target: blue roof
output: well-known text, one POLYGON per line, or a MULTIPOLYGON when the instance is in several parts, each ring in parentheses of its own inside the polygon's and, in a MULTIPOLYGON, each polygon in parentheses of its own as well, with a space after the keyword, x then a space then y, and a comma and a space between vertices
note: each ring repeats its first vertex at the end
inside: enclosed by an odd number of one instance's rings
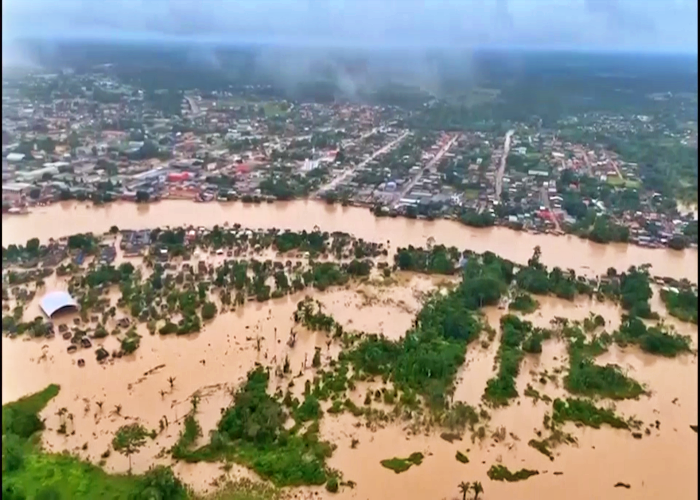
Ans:
POLYGON ((47 294, 41 299, 40 306, 44 313, 49 317, 61 309, 68 307, 78 308, 78 304, 67 291, 54 291, 47 294))

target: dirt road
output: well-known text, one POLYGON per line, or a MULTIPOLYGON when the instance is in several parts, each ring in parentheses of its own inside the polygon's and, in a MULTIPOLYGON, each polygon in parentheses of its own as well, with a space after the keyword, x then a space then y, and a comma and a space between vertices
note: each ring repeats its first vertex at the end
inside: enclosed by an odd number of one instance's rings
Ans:
POLYGON ((500 202, 500 197, 502 190, 502 181, 506 166, 507 158, 510 150, 511 142, 512 137, 515 131, 510 129, 505 136, 503 152, 499 168, 497 172, 495 183, 495 190, 496 200, 500 202))
POLYGON ((345 180, 354 174, 356 170, 362 168, 378 157, 388 152, 405 139, 411 132, 406 131, 397 138, 376 151, 369 157, 354 167, 349 168, 341 174, 319 189, 316 194, 317 196, 336 187, 345 180))
POLYGON ((392 203, 392 208, 394 208, 403 197, 409 192, 422 177, 426 171, 433 167, 449 150, 459 137, 459 134, 455 134, 432 159, 428 161, 424 167, 395 197, 392 203))

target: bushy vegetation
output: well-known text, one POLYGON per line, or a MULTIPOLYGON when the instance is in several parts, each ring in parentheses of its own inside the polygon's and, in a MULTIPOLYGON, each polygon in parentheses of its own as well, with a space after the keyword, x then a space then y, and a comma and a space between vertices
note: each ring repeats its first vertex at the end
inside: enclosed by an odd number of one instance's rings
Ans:
POLYGON ((425 249, 418 247, 399 248, 393 259, 400 270, 410 271, 433 274, 442 274, 449 275, 457 273, 457 265, 461 256, 461 252, 455 247, 448 248, 443 245, 437 245, 429 249, 425 249))
POLYGON ((569 372, 564 378, 565 387, 570 393, 583 396, 598 396, 613 399, 633 399, 646 393, 641 384, 624 374, 619 366, 611 364, 597 365, 592 359, 581 356, 571 355, 569 372))
POLYGON ((528 479, 529 477, 540 474, 537 470, 522 469, 513 473, 506 467, 500 464, 496 464, 491 466, 486 475, 492 480, 497 481, 515 482, 528 479))
POLYGON ((638 345, 643 351, 653 354, 669 357, 674 357, 683 353, 691 352, 691 341, 690 337, 673 332, 667 327, 661 324, 653 326, 648 326, 639 318, 632 316, 624 316, 621 324, 619 328, 613 335, 614 341, 620 345, 624 346, 630 344, 638 345))
POLYGON ((528 261, 528 265, 520 269, 515 276, 516 281, 519 288, 527 292, 537 295, 547 295, 551 294, 563 299, 569 300, 573 300, 577 294, 584 294, 591 295, 593 292, 593 287, 584 279, 578 279, 574 270, 562 271, 559 267, 554 267, 550 272, 540 261, 541 251, 538 245, 534 250, 532 256, 528 261))
POLYGON ((340 359, 348 359, 358 371, 390 380, 396 388, 406 393, 418 394, 424 397, 428 405, 434 409, 442 409, 446 407, 447 397, 454 392, 454 379, 459 367, 463 364, 467 344, 475 339, 481 330, 481 324, 474 312, 463 299, 468 292, 464 287, 460 286, 444 296, 436 295, 429 299, 417 316, 413 327, 401 340, 393 341, 377 335, 367 335, 350 351, 342 355, 340 359))
POLYGON ((564 400, 558 398, 553 401, 553 412, 551 418, 553 424, 562 424, 566 422, 570 422, 598 429, 604 424, 620 429, 630 429, 629 422, 616 415, 612 409, 600 408, 587 400, 575 398, 568 398, 564 400))
MULTIPOLYGON (((624 374, 619 366, 613 364, 599 365, 595 363, 594 358, 607 351, 612 341, 612 337, 606 333, 598 335, 592 334, 589 340, 581 327, 575 324, 571 325, 567 322, 562 326, 561 334, 568 341, 569 363, 569 372, 564 378, 565 387, 570 393, 583 396, 616 399, 633 399, 645 394, 645 390, 640 383, 624 374)), ((584 329, 591 323, 584 322, 584 329)), ((595 319, 593 325, 588 328, 595 327, 595 319)))
POLYGON ((22 440, 27 440, 36 433, 44 429, 44 423, 39 417, 39 413, 48 403, 52 399, 59 393, 60 387, 54 384, 52 384, 42 391, 9 404, 2 406, 2 432, 3 436, 12 435, 22 440))
POLYGON ((298 425, 289 430, 284 427, 289 415, 278 398, 267 393, 269 373, 259 365, 248 374, 247 381, 234 396, 233 404, 224 412, 207 445, 187 453, 187 460, 194 461, 204 460, 213 461, 224 458, 238 462, 254 470, 262 477, 268 479, 278 486, 321 485, 335 476, 326 465, 326 459, 332 454, 333 448, 330 443, 319 441, 318 426, 313 424, 302 433, 298 425))
POLYGON ((512 300, 509 304, 509 309, 520 312, 526 314, 532 313, 538 309, 540 303, 530 295, 526 293, 518 293, 512 300))
MULTIPOLYGON (((498 369, 495 377, 488 380, 483 397, 485 401, 494 406, 503 406, 508 405, 510 401, 518 396, 516 385, 516 379, 519 373, 521 361, 524 355, 522 345, 524 341, 533 335, 536 331, 530 322, 522 320, 516 316, 509 314, 501 317, 501 341, 497 357, 498 369)), ((537 352, 533 345, 536 341, 530 341, 530 349, 537 352)))
POLYGON ((528 443, 529 446, 535 449, 553 461, 554 460, 554 456, 550 448, 549 443, 545 440, 541 440, 531 439, 528 443))
POLYGON ((666 307, 670 315, 674 316, 682 321, 698 324, 698 293, 690 289, 683 289, 675 291, 668 289, 661 289, 660 296, 666 307))
POLYGON ((416 465, 416 466, 421 464, 424 457, 422 453, 418 452, 414 452, 407 458, 398 458, 386 459, 381 461, 381 465, 387 468, 393 470, 396 474, 401 473, 407 471, 411 466, 416 465))
POLYGON ((657 319, 659 315, 651 311, 649 301, 653 295, 651 287, 651 278, 648 271, 648 266, 635 267, 631 266, 627 273, 620 274, 619 285, 620 302, 622 307, 628 311, 630 315, 636 316, 649 319, 657 319))

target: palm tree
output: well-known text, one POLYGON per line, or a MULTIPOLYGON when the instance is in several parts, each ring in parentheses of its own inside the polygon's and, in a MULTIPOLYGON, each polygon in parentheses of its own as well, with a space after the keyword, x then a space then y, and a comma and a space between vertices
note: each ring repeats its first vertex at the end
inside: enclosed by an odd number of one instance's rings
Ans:
POLYGON ((171 375, 168 379, 169 385, 170 383, 170 388, 173 389, 174 385, 175 378, 172 376, 171 375))
POLYGON ((96 405, 98 406, 101 411, 104 403, 102 402, 104 401, 96 401, 96 405))
POLYGON ((470 483, 468 482, 461 482, 458 486, 459 489, 463 496, 461 499, 466 500, 466 494, 469 492, 470 488, 470 483))
POLYGON ((121 414, 122 406, 120 405, 115 405, 114 411, 115 415, 119 415, 121 414))
POLYGON ((475 497, 474 495, 474 500, 478 500, 479 493, 480 494, 484 492, 484 490, 482 485, 479 481, 475 481, 472 485, 472 490, 474 491, 475 497))

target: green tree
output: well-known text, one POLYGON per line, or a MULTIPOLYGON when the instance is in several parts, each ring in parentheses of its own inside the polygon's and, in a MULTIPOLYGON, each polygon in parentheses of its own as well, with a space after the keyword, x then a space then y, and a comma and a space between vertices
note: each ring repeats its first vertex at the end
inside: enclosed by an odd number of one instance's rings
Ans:
POLYGON ((202 307, 202 320, 208 320, 212 319, 216 316, 217 310, 216 305, 210 301, 204 303, 202 307))
POLYGON ((38 238, 32 238, 27 241, 25 246, 27 253, 32 254, 36 254, 39 248, 40 244, 40 242, 38 238))
POLYGON ((472 485, 472 490, 474 491, 475 497, 474 495, 474 500, 478 500, 478 496, 482 493, 484 492, 483 486, 482 485, 479 481, 475 481, 472 485))
POLYGON ((461 482, 458 486, 459 489, 463 496, 461 499, 466 500, 466 496, 470 489, 470 483, 468 482, 461 482))
POLYGON ((113 439, 112 444, 114 450, 121 454, 126 456, 129 460, 129 474, 131 471, 131 455, 139 452, 141 447, 145 446, 146 438, 149 432, 140 424, 134 423, 122 426, 117 431, 113 439))
POLYGON ((21 468, 24 461, 24 456, 23 443, 21 438, 14 434, 8 434, 2 437, 2 473, 15 471, 21 468))
POLYGON ((165 466, 159 465, 150 468, 143 477, 143 489, 136 497, 137 500, 183 500, 187 498, 187 490, 180 480, 175 476, 171 468, 165 466))

